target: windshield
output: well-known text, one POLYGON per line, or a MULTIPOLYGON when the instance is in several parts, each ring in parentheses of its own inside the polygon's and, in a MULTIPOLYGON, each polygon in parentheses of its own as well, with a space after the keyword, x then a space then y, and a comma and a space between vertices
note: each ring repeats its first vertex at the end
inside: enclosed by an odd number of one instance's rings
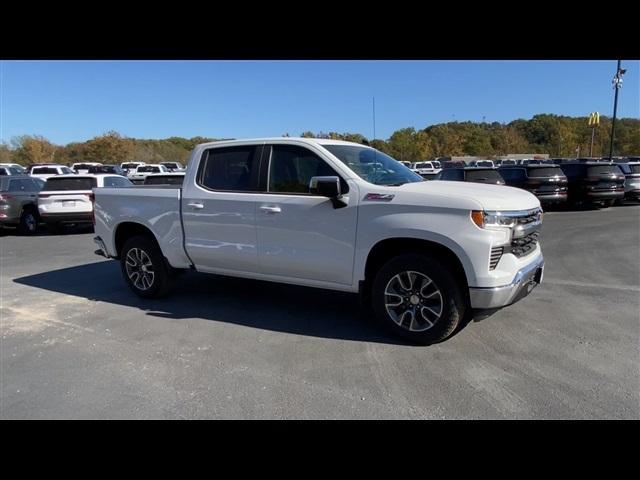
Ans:
POLYGON ((432 164, 425 162, 421 162, 416 164, 416 168, 432 168, 432 164))
POLYGON ((529 169, 527 175, 530 177, 545 177, 564 176, 563 170, 559 167, 544 167, 542 168, 533 168, 529 169))
POLYGON ((400 185, 405 183, 420 182, 425 180, 421 176, 415 173, 393 158, 373 148, 348 145, 321 145, 330 152, 357 174, 361 178, 368 182, 378 185, 400 185))
POLYGON ((588 171, 588 175, 613 175, 611 174, 620 175, 621 171, 617 165, 604 165, 602 166, 589 166, 588 171))

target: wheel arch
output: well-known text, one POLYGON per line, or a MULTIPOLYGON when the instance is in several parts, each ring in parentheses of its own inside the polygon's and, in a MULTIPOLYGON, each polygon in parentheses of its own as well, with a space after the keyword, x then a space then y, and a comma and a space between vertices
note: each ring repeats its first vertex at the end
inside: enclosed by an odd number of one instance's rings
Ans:
POLYGON ((370 249, 366 259, 364 273, 364 280, 360 289, 368 289, 371 285, 376 272, 390 259, 401 254, 415 253, 420 254, 429 254, 449 265, 454 276, 460 283, 462 291, 468 294, 469 276, 466 270, 463 262, 455 252, 447 246, 437 242, 429 240, 406 237, 398 237, 381 240, 370 249))

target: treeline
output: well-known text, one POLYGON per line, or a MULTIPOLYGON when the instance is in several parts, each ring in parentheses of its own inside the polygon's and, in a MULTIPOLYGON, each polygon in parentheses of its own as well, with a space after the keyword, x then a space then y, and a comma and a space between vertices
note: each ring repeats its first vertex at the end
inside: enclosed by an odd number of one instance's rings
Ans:
MULTIPOLYGON (((399 160, 414 161, 446 156, 470 155, 488 157, 521 153, 547 153, 554 157, 589 156, 592 131, 585 117, 571 117, 546 114, 539 114, 528 120, 519 119, 506 124, 497 123, 453 122, 433 125, 420 130, 405 128, 396 131, 386 140, 375 139, 371 140, 359 133, 315 132, 305 131, 300 136, 340 139, 371 145, 399 160)), ((12 138, 9 144, 0 144, 0 162, 13 162, 23 164, 50 162, 65 164, 86 161, 98 161, 104 163, 119 163, 132 160, 148 162, 175 161, 186 162, 190 152, 196 144, 223 139, 200 137, 189 138, 175 137, 159 140, 126 138, 116 132, 111 131, 85 142, 57 146, 42 136, 28 135, 12 138)), ((617 120, 613 155, 640 155, 640 119, 625 118, 617 120)), ((595 128, 593 156, 608 156, 611 127, 611 118, 600 116, 601 124, 595 128)))

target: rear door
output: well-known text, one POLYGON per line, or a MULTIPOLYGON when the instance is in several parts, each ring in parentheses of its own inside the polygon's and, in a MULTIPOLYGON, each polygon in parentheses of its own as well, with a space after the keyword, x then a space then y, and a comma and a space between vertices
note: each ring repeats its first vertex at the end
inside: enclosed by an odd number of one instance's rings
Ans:
POLYGON ((309 180, 314 176, 341 176, 319 154, 306 147, 286 144, 265 145, 263 157, 261 185, 263 192, 256 195, 256 216, 259 258, 261 270, 264 274, 323 282, 351 285, 353 278, 353 268, 357 215, 357 191, 346 192, 350 186, 341 178, 342 192, 348 194, 348 206, 336 209, 328 198, 309 194, 309 180))
POLYGON ((256 228, 256 209, 255 205, 258 185, 260 145, 237 145, 239 146, 211 148, 204 151, 196 173, 195 182, 188 182, 183 189, 182 209, 186 251, 198 270, 221 274, 226 271, 245 272, 258 272, 258 262, 256 228))

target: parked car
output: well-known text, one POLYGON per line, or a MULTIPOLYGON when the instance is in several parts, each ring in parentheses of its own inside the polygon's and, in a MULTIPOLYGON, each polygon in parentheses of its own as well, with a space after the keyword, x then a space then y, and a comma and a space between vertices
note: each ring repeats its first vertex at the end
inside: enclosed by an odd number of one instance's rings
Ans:
POLYGON ((568 189, 568 183, 567 178, 560 167, 556 165, 536 164, 527 164, 525 165, 512 165, 500 167, 499 171, 508 186, 524 189, 535 195, 539 200, 543 204, 563 203, 567 201, 568 189))
POLYGON ((41 218, 46 224, 48 229, 53 233, 59 233, 65 224, 73 224, 92 223, 93 212, 94 188, 109 187, 116 188, 129 187, 133 185, 127 178, 118 175, 102 174, 74 174, 72 175, 61 175, 49 178, 40 192, 37 199, 38 210, 41 218))
POLYGON ((494 168, 495 166, 494 162, 491 160, 474 160, 470 162, 468 166, 471 167, 483 167, 494 168))
POLYGON ((436 167, 430 160, 426 162, 415 162, 412 167, 413 171, 421 175, 434 174, 438 174, 441 169, 436 167))
POLYGON ((164 173, 150 174, 145 177, 143 184, 146 185, 182 185, 185 176, 185 172, 172 172, 170 173, 164 173))
POLYGON ((591 204, 600 204, 605 207, 611 206, 617 200, 624 198, 625 192, 624 185, 625 179, 624 175, 618 166, 614 164, 607 164, 591 162, 573 162, 571 163, 561 163, 560 167, 568 180, 568 201, 574 204, 584 203, 591 204))
POLYGON ((517 161, 513 159, 503 159, 505 160, 500 160, 498 165, 500 166, 515 165, 517 164, 517 161))
POLYGON ((443 161, 442 164, 442 169, 453 168, 465 167, 467 166, 465 162, 463 161, 443 161))
POLYGON ((138 166, 134 173, 129 174, 129 179, 135 184, 143 184, 145 179, 149 174, 164 173, 168 173, 168 169, 164 165, 158 164, 147 164, 138 166))
POLYGON ((0 163, 0 167, 10 167, 19 170, 21 174, 25 174, 27 173, 25 167, 22 166, 22 165, 15 163, 0 163))
POLYGON ((62 165, 53 164, 38 166, 40 165, 35 165, 29 170, 29 175, 33 177, 45 179, 58 175, 72 174, 76 174, 76 172, 66 166, 62 165))
POLYGON ((444 169, 436 176, 436 180, 457 181, 483 183, 498 185, 504 185, 505 181, 501 176, 497 169, 493 168, 473 167, 466 167, 462 168, 452 168, 444 169))
POLYGON ((75 171, 77 173, 89 173, 89 169, 92 167, 97 167, 102 165, 101 163, 95 162, 83 162, 81 163, 75 163, 71 165, 71 169, 75 171))
POLYGON ((0 176, 19 175, 24 175, 23 170, 20 169, 15 167, 7 166, 0 165, 0 176))
POLYGON ((123 162, 125 163, 121 163, 120 167, 126 172, 127 176, 129 176, 135 172, 138 166, 145 165, 145 162, 123 162))
POLYGON ((94 166, 89 168, 87 173, 96 174, 112 174, 124 176, 126 177, 127 172, 118 165, 102 165, 98 166, 94 166))
POLYGON ((413 167, 413 162, 405 161, 400 161, 400 163, 404 165, 406 167, 410 169, 414 168, 413 167))
POLYGON ((119 260, 124 280, 138 296, 149 298, 166 295, 177 271, 184 269, 358 293, 373 311, 373 315, 396 334, 415 342, 430 343, 449 337, 469 309, 497 309, 521 300, 542 280, 544 260, 537 240, 542 218, 539 200, 527 191, 500 186, 457 182, 426 181, 386 154, 364 145, 329 139, 279 137, 271 139, 212 142, 195 147, 181 188, 166 188, 95 189, 95 241, 102 255, 119 260), (382 165, 371 170, 370 164, 382 165))
POLYGON ((36 233, 39 220, 37 205, 37 195, 42 187, 42 181, 38 179, 34 179, 26 175, 10 175, 0 177, 0 227, 4 226, 17 227, 20 232, 28 235, 36 233))
POLYGON ((183 171, 185 170, 181 163, 179 162, 160 162, 160 164, 165 166, 169 172, 179 171, 183 171))
MULTIPOLYGON (((625 189, 624 199, 640 201, 640 161, 636 161, 634 162, 621 162, 616 164, 621 170, 625 177, 625 189)), ((621 203, 620 198, 617 202, 621 203)))
POLYGON ((432 160, 431 162, 436 169, 442 169, 442 166, 440 161, 438 160, 432 160))

